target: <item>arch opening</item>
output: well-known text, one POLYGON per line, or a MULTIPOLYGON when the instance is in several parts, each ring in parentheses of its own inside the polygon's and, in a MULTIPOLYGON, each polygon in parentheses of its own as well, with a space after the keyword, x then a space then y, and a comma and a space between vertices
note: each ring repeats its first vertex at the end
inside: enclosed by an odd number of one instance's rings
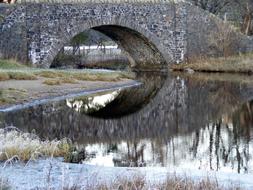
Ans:
MULTIPOLYGON (((114 42, 121 51, 122 58, 123 62, 128 64, 131 69, 141 71, 141 70, 148 71, 155 71, 159 70, 160 71, 166 69, 166 62, 162 54, 150 39, 139 32, 133 29, 126 27, 115 25, 101 25, 99 26, 91 27, 91 30, 96 31, 103 36, 106 36, 114 42)), ((72 39, 84 32, 82 31, 74 34, 72 39)), ((54 67, 55 58, 50 67, 54 67)), ((85 62, 85 58, 81 60, 85 62)), ((66 47, 66 43, 63 48, 66 47)), ((59 51, 62 52, 62 50, 59 51)))

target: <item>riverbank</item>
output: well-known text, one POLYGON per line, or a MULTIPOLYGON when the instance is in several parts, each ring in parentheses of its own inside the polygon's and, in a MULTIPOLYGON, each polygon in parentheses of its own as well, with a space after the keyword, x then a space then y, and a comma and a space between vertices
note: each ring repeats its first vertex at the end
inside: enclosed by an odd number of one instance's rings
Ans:
POLYGON ((194 189, 199 190, 205 189, 218 190, 249 190, 253 187, 251 174, 230 174, 225 172, 221 172, 196 170, 176 170, 172 168, 160 167, 135 168, 105 167, 80 164, 70 164, 62 162, 61 159, 48 159, 46 160, 42 160, 32 161, 26 164, 22 163, 13 163, 2 168, 2 172, 7 181, 8 179, 10 189, 28 190, 31 189, 64 189, 68 190, 73 189, 84 190, 108 190, 106 189, 139 190, 159 189, 168 190, 190 190, 194 189))
POLYGON ((152 189, 178 190, 185 189, 210 189, 214 190, 227 189, 233 190, 246 189, 251 189, 253 185, 251 181, 252 174, 241 174, 221 172, 197 170, 169 168, 163 167, 146 167, 142 168, 130 167, 109 167, 81 164, 66 163, 69 156, 74 155, 76 151, 74 145, 68 139, 54 140, 42 140, 33 133, 24 133, 13 127, 8 127, 4 129, 0 129, 0 189, 27 189, 79 189, 102 190, 117 189, 120 185, 122 190, 127 190, 132 189, 137 190, 141 189, 145 190, 152 189), (70 179, 67 183, 66 178, 70 179))
POLYGON ((75 69, 67 70, 45 69, 38 69, 22 65, 12 60, 0 60, 0 108, 2 108, 17 104, 27 103, 32 101, 44 99, 50 97, 64 96, 64 95, 77 93, 85 91, 90 91, 100 89, 108 89, 117 86, 125 85, 129 84, 133 82, 134 75, 129 72, 114 71, 106 70, 91 70, 87 69, 79 70, 75 69))
POLYGON ((231 73, 239 73, 252 74, 253 72, 253 54, 246 54, 244 55, 233 56, 229 57, 225 58, 226 57, 218 58, 199 58, 186 64, 175 64, 171 65, 170 69, 173 71, 200 72, 210 72, 231 73))

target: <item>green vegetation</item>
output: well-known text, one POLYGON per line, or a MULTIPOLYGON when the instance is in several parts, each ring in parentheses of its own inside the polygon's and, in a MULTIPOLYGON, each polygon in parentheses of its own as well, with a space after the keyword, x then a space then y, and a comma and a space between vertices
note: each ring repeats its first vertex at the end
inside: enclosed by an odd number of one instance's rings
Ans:
POLYGON ((88 38, 87 34, 83 32, 81 33, 80 33, 72 38, 71 43, 72 46, 77 47, 75 46, 79 47, 80 45, 85 43, 88 38))
POLYGON ((28 66, 21 64, 16 61, 11 59, 9 60, 3 59, 5 60, 1 59, 0 60, 0 69, 19 69, 24 68, 22 69, 27 68, 28 68, 28 66))
POLYGON ((253 54, 246 54, 248 55, 234 56, 233 56, 225 58, 212 58, 206 59, 200 58, 195 61, 190 62, 192 63, 173 65, 172 64, 171 69, 175 71, 183 71, 189 69, 191 69, 195 71, 204 72, 216 72, 237 73, 253 73, 253 54))

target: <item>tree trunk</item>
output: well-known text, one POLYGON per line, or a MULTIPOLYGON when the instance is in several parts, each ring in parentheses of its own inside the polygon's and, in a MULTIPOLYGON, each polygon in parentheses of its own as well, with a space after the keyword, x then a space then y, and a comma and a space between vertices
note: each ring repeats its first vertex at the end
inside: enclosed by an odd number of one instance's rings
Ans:
POLYGON ((242 28, 242 32, 247 35, 250 35, 252 31, 252 26, 251 28, 252 22, 252 14, 248 3, 247 5, 246 12, 244 16, 242 28))

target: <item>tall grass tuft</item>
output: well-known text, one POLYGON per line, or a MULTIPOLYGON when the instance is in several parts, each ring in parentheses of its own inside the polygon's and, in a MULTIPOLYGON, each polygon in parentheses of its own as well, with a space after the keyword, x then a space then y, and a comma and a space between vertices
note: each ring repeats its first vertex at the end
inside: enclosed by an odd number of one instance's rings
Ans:
POLYGON ((70 150, 72 146, 70 142, 66 139, 48 141, 50 140, 42 140, 37 136, 34 134, 29 133, 25 133, 18 131, 10 130, 12 131, 7 131, 4 129, 0 129, 0 161, 5 161, 13 157, 15 157, 22 161, 27 161, 31 159, 36 159, 40 157, 62 157, 67 154, 70 150))

